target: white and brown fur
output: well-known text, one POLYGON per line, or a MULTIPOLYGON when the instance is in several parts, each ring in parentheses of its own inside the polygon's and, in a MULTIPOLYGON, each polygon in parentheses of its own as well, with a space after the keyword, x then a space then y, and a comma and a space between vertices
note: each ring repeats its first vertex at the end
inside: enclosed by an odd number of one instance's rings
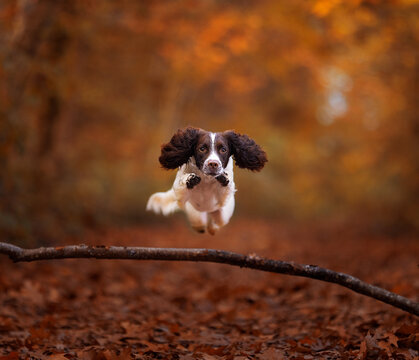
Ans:
POLYGON ((162 145, 161 155, 159 161, 165 169, 178 169, 172 189, 166 192, 159 192, 152 195, 147 204, 147 210, 167 215, 181 209, 185 212, 192 227, 200 233, 207 231, 211 234, 215 234, 218 229, 228 223, 233 213, 235 204, 234 195, 236 190, 234 182, 233 169, 233 158, 237 166, 255 171, 260 171, 267 160, 266 153, 251 139, 246 135, 242 135, 232 131, 227 131, 220 133, 213 133, 200 129, 190 127, 178 130, 167 144, 162 145))

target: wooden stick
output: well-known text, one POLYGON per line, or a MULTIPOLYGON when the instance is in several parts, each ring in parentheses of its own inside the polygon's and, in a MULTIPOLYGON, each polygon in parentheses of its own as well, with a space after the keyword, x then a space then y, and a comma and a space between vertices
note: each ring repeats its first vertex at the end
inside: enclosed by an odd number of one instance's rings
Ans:
POLYGON ((419 316, 419 303, 363 281, 350 275, 319 267, 315 265, 305 265, 260 257, 256 255, 243 255, 227 251, 207 249, 161 248, 139 247, 100 246, 74 245, 59 247, 44 247, 33 249, 24 249, 11 244, 0 242, 0 254, 8 255, 14 262, 75 258, 115 259, 148 260, 193 261, 219 263, 277 273, 305 277, 337 284, 350 289, 355 292, 362 294, 393 306, 415 315, 419 316))

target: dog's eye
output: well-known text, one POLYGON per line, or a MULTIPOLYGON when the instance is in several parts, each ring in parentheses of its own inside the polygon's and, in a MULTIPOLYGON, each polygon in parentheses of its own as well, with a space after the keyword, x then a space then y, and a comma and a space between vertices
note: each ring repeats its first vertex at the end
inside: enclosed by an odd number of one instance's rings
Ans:
POLYGON ((226 153, 227 149, 225 147, 221 147, 219 151, 221 152, 219 153, 226 153))
POLYGON ((206 146, 201 146, 199 149, 200 152, 205 152, 206 150, 206 146))

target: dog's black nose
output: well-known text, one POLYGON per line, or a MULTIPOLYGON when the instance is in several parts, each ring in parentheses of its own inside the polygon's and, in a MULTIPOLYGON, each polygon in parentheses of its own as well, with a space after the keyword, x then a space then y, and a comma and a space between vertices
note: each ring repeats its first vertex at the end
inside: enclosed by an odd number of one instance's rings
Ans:
POLYGON ((214 161, 210 161, 209 163, 208 161, 208 166, 211 171, 215 171, 218 170, 219 164, 218 162, 214 161))

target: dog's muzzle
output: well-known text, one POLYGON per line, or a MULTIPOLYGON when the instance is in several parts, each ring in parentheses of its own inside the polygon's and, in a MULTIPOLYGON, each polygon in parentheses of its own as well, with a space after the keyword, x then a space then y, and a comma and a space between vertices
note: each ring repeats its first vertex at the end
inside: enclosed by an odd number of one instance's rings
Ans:
POLYGON ((222 165, 220 161, 214 160, 210 160, 204 163, 203 172, 207 175, 216 176, 221 174, 222 172, 222 165))

